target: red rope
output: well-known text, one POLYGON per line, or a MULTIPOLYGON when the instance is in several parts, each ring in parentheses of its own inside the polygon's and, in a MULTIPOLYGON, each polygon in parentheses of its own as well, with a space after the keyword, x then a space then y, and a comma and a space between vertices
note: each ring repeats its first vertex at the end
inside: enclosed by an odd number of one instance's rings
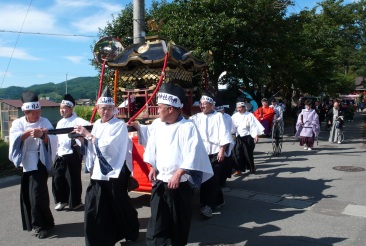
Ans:
POLYGON ((165 72, 167 64, 168 58, 169 53, 167 52, 166 51, 164 63, 161 75, 158 83, 156 88, 155 89, 152 95, 147 101, 144 106, 140 108, 140 109, 136 114, 131 117, 127 123, 127 125, 135 120, 137 116, 141 113, 152 100, 155 96, 159 89, 163 81, 163 79, 165 76, 165 72))
MULTIPOLYGON (((104 60, 102 66, 101 76, 100 79, 99 84, 99 88, 98 92, 97 101, 100 97, 102 92, 102 88, 104 76, 105 70, 106 60, 104 60)), ((93 123, 96 113, 97 109, 97 106, 94 106, 93 113, 90 120, 90 123, 93 123)))

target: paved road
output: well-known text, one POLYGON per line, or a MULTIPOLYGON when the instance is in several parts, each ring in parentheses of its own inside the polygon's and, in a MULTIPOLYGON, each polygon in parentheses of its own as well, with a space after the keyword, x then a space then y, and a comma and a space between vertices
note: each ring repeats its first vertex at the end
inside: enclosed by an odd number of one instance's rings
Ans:
MULTIPOLYGON (((203 219, 199 214, 198 191, 194 205, 194 215, 188 245, 275 245, 304 246, 321 245, 366 246, 366 181, 366 171, 357 170, 358 167, 366 169, 366 134, 365 125, 366 113, 360 113, 355 116, 355 122, 347 122, 345 130, 345 141, 342 145, 327 143, 328 131, 321 132, 318 146, 312 151, 307 151, 302 148, 288 135, 284 138, 283 153, 279 156, 271 156, 271 145, 267 139, 261 139, 255 150, 255 159, 258 169, 256 175, 245 175, 228 180, 228 186, 232 189, 225 193, 226 205, 219 211, 215 212, 211 219, 203 219), (353 172, 336 170, 339 165, 343 169, 353 170, 353 172)), ((83 211, 71 211, 53 212, 56 224, 54 235, 50 238, 41 240, 34 237, 28 232, 22 231, 19 207, 19 178, 11 177, 0 181, 0 245, 66 245, 84 245, 83 230, 83 211)), ((141 227, 140 238, 137 242, 129 243, 122 242, 121 245, 144 245, 147 221, 150 215, 149 204, 149 195, 132 192, 130 194, 134 204, 138 210, 141 227)), ((88 182, 88 175, 83 174, 84 192, 88 182)), ((51 209, 55 206, 51 201, 51 209)))

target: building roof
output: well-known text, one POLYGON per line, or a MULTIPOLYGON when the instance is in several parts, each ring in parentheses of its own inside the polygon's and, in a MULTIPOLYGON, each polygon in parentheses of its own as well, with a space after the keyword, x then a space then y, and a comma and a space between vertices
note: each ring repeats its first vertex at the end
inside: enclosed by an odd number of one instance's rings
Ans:
MULTIPOLYGON (((21 108, 21 107, 23 104, 21 100, 17 100, 5 99, 4 100, 0 100, 0 102, 4 103, 17 108, 21 108)), ((59 107, 60 105, 59 103, 51 102, 53 101, 43 100, 39 100, 41 107, 59 107)))
POLYGON ((355 83, 355 87, 357 91, 357 89, 361 90, 365 90, 365 77, 359 76, 357 78, 356 76, 355 83))
POLYGON ((92 99, 78 99, 75 101, 85 102, 92 101, 92 99))

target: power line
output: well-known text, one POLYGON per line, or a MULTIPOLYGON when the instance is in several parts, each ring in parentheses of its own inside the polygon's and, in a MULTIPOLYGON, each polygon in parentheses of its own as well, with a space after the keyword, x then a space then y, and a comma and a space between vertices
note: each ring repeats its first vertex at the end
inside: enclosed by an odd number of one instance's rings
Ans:
POLYGON ((52 36, 56 36, 73 37, 83 37, 94 38, 99 36, 84 35, 78 34, 60 34, 50 33, 32 32, 26 32, 18 31, 4 30, 0 30, 0 32, 9 33, 27 34, 36 35, 52 36))
POLYGON ((0 87, 1 89, 3 84, 3 83, 7 74, 10 64, 12 60, 12 58, 14 54, 14 52, 16 48, 20 35, 21 32, 25 23, 27 16, 29 12, 30 8, 32 4, 32 0, 30 0, 30 3, 28 8, 24 19, 19 33, 18 34, 15 45, 14 46, 11 56, 7 65, 7 67, 4 74, 0 87))
POLYGON ((299 4, 297 1, 295 1, 296 5, 300 8, 300 13, 303 9, 299 4))
POLYGON ((295 4, 292 5, 291 3, 291 6, 295 13, 298 13, 302 11, 303 9, 298 3, 296 0, 292 2, 295 4), (297 9, 296 4, 300 9, 298 12, 297 9))

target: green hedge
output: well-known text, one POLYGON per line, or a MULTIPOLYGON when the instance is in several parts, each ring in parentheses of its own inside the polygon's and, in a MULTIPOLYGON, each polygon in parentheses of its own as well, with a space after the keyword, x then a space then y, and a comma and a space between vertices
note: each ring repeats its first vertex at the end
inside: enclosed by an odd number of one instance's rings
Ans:
MULTIPOLYGON (((90 120, 93 112, 94 106, 76 106, 75 105, 74 110, 78 116, 88 121, 90 120)), ((94 119, 95 122, 95 120, 100 118, 97 112, 94 119)))
POLYGON ((0 140, 0 177, 17 174, 17 175, 21 174, 22 170, 22 168, 15 168, 14 164, 8 159, 9 147, 8 143, 7 143, 2 140, 0 140))

